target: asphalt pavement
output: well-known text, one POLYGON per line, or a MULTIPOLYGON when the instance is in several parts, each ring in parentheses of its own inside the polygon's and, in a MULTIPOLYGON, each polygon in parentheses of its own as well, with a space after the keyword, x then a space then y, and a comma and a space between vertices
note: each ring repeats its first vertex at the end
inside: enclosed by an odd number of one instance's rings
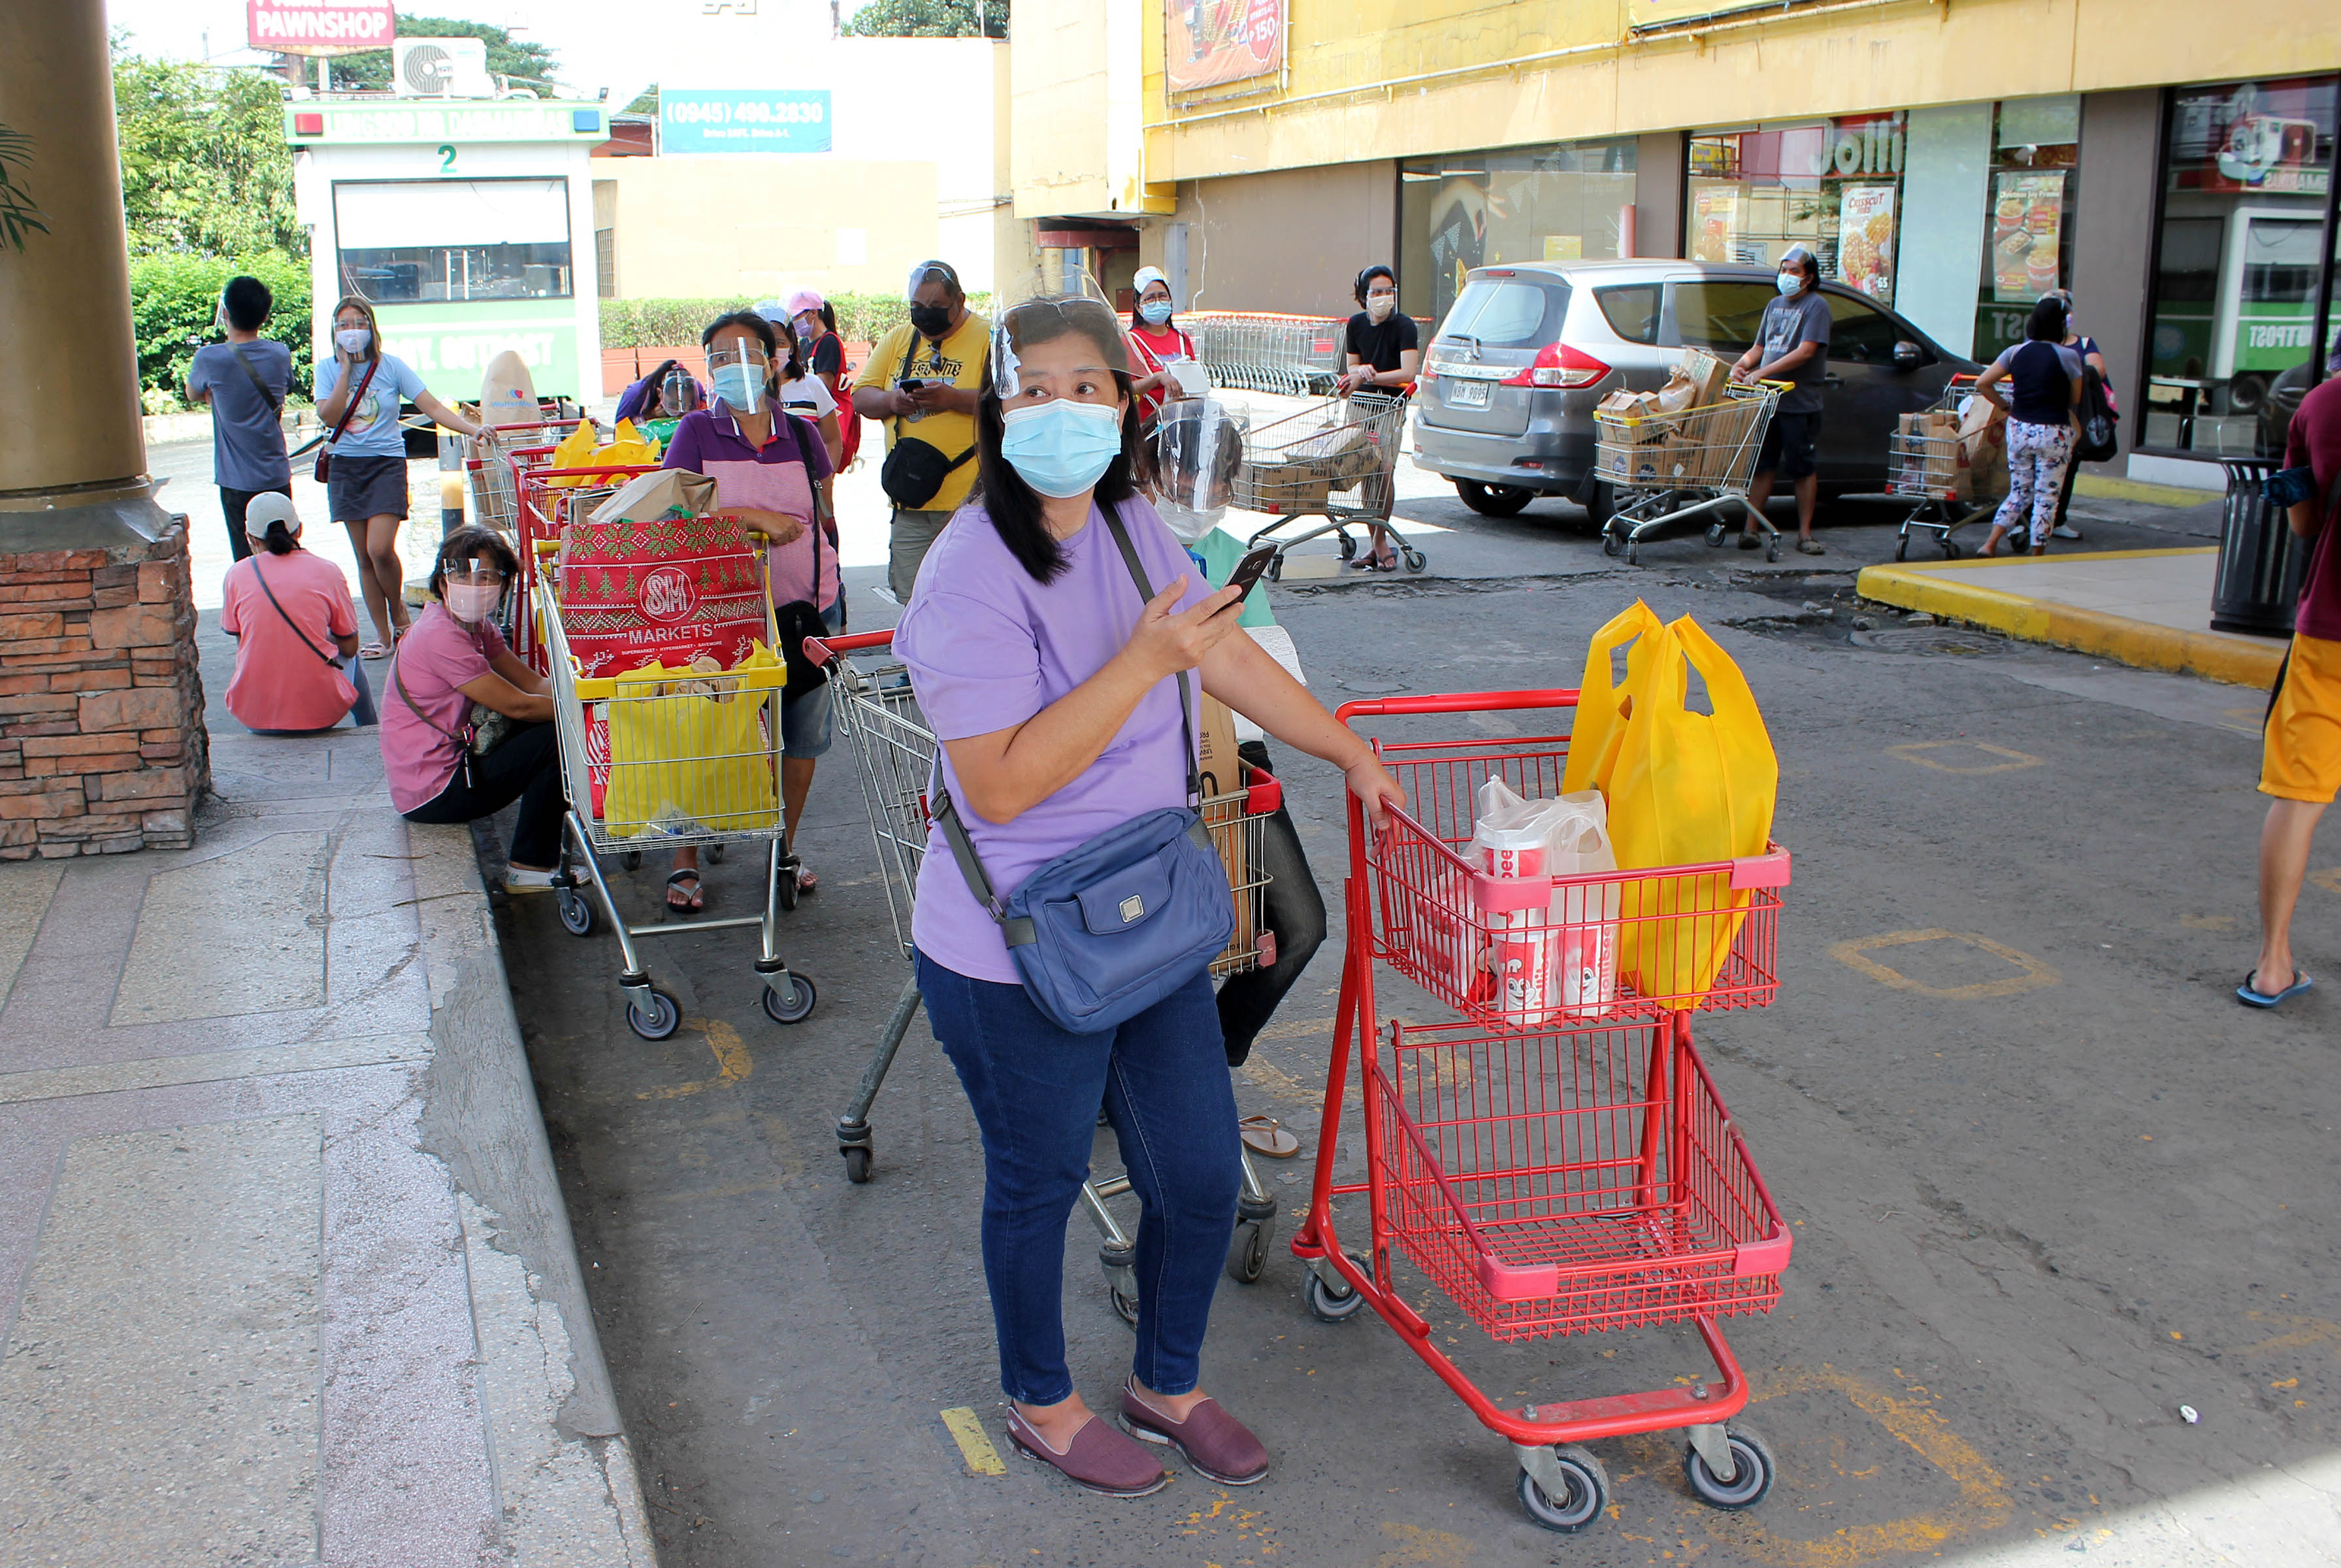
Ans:
MULTIPOLYGON (((1781 758, 1778 839, 1794 853, 1776 1005, 1699 1019, 1698 1041, 1797 1238, 1778 1309, 1724 1325, 1755 1390, 1746 1418, 1778 1457, 1772 1494, 1736 1514, 1695 1501, 1671 1434, 1596 1444, 1615 1486, 1609 1516, 1570 1537, 1537 1528, 1518 1505, 1514 1459, 1370 1312, 1330 1326, 1303 1310, 1303 1268, 1281 1246, 1306 1202, 1307 1158, 1266 1171, 1284 1210, 1263 1277, 1220 1286, 1203 1382, 1263 1436, 1277 1465, 1265 1485, 1228 1490, 1191 1474, 1137 1503, 1082 1494, 1008 1449, 977 1243, 981 1157, 963 1094, 920 1021, 875 1106, 875 1180, 846 1181, 832 1132, 906 978, 847 751, 824 760, 802 840, 824 884, 785 920, 785 955, 820 986, 817 1011, 792 1027, 767 1020, 743 933, 674 937, 648 950, 686 1022, 660 1044, 628 1031, 609 937, 571 938, 544 898, 500 908, 513 988, 602 1336, 668 1568, 857 1562, 896 1564, 1850 1564, 1911 1561, 2328 1562, 2331 1522, 2341 1345, 2331 1184, 2337 1001, 2321 992, 2274 1016, 2245 1013, 2229 994, 2254 951, 2258 695, 1862 611, 1853 574, 1893 554, 1892 513, 1848 502, 1824 515, 1822 558, 1710 552, 1694 534, 1647 546, 1638 568, 1604 556, 1564 503, 1499 521, 1472 516, 1437 481, 1407 474, 1400 504, 1430 561, 1422 576, 1288 575, 1268 590, 1321 696, 1575 684, 1589 634, 1639 594, 1663 615, 1695 614, 1747 671, 1781 758)), ((1499 1401, 1516 1403, 1666 1387, 1708 1374, 1696 1335, 1670 1327, 1497 1346, 1402 1269, 1439 1341, 1499 1401)), ((1292 1124, 1313 1156, 1341 945, 1334 935, 1236 1081, 1240 1103, 1292 1124)), ((1078 1214, 1067 1241, 1065 1317, 1079 1386, 1103 1409, 1128 1367, 1128 1343, 1078 1214)), ((2079 503, 2091 550, 2197 543, 2215 531, 2216 509, 2079 503)), ((1336 774, 1288 756, 1287 794, 1330 902, 1346 863, 1336 774)), ((2341 974, 2341 847, 2326 833, 2296 929, 2306 969, 2341 974)), ((709 914, 742 914, 759 895, 756 855, 736 852, 709 875, 709 914)), ((663 865, 616 876, 641 919, 653 919, 663 865)), ((856 628, 892 619, 849 551, 856 628)), ((1516 734, 1493 717, 1420 722, 1415 735, 1516 734)), ((1355 1200, 1338 1210, 1349 1239, 1365 1229, 1355 1200)))

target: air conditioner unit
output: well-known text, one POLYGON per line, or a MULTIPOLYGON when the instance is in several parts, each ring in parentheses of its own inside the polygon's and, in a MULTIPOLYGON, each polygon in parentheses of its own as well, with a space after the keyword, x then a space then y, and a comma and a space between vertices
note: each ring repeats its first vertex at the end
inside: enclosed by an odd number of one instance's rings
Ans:
POLYGON ((393 93, 406 96, 488 98, 495 95, 494 85, 486 69, 486 43, 480 38, 396 38, 393 43, 393 93))

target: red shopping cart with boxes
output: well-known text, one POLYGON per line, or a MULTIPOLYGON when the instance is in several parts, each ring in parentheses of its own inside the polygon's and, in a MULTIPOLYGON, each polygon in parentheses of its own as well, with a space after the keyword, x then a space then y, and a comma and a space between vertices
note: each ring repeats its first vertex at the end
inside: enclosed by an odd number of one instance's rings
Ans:
POLYGON ((1589 1441, 1687 1428, 1686 1474, 1695 1493, 1719 1508, 1752 1506, 1770 1488, 1775 1463, 1760 1438, 1733 1424, 1748 1391, 1718 1321, 1772 1308, 1792 1238, 1692 1039, 1693 1013, 1766 1005, 1778 990, 1778 922, 1790 868, 1786 852, 1704 864, 1565 875, 1499 876, 1469 858, 1476 792, 1492 777, 1529 799, 1559 795, 1569 735, 1440 741, 1410 737, 1408 719, 1504 712, 1559 719, 1576 705, 1573 690, 1369 698, 1341 707, 1342 722, 1398 720, 1370 742, 1410 799, 1378 834, 1351 798, 1345 955, 1310 1212, 1290 1246, 1307 1263, 1306 1304, 1329 1323, 1371 1305, 1486 1426, 1513 1444, 1522 1506, 1542 1526, 1573 1532, 1601 1517, 1610 1483, 1589 1441), (1718 1380, 1507 1409, 1472 1382, 1405 1296, 1401 1261, 1498 1342, 1689 1322, 1703 1339, 1718 1380), (1377 969, 1411 983, 1458 1015, 1428 1024, 1382 1017, 1377 1004, 1377 969), (1334 1182, 1352 1071, 1361 1102, 1364 1180, 1334 1182), (1334 1203, 1365 1198, 1366 1252, 1345 1251, 1334 1203))

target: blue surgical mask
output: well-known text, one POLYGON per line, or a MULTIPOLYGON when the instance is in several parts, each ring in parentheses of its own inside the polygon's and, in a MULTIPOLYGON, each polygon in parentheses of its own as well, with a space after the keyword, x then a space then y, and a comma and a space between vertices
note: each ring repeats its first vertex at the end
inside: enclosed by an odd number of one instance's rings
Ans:
POLYGON ((760 408, 764 387, 762 366, 743 362, 715 367, 712 373, 714 394, 730 407, 738 412, 753 412, 760 408))
POLYGON ((1780 295, 1793 295, 1801 290, 1803 283, 1801 276, 1793 272, 1780 272, 1776 278, 1776 288, 1780 295))
POLYGON ((1051 498, 1070 498, 1092 488, 1122 449, 1121 411, 1113 405, 1055 399, 1043 404, 1008 409, 1003 414, 1002 454, 1032 489, 1051 498))
POLYGON ((1166 299, 1143 301, 1140 307, 1140 314, 1142 319, 1151 325, 1161 325, 1169 321, 1172 313, 1172 303, 1166 299))

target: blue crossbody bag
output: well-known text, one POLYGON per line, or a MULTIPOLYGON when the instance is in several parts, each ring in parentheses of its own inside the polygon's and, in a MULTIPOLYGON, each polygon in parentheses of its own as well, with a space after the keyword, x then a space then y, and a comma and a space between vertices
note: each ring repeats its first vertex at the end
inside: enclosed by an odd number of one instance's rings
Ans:
MULTIPOLYGON (((1028 995, 1041 1014, 1068 1033, 1091 1034, 1111 1030, 1190 983, 1225 947, 1234 934, 1232 894, 1220 856, 1195 808, 1202 796, 1187 672, 1179 680, 1189 808, 1162 808, 1130 819, 1040 866, 1004 901, 997 894, 937 770, 933 812, 970 891, 1001 927, 1028 995)), ((1109 510, 1104 517, 1144 605, 1155 595, 1121 518, 1109 510)))

